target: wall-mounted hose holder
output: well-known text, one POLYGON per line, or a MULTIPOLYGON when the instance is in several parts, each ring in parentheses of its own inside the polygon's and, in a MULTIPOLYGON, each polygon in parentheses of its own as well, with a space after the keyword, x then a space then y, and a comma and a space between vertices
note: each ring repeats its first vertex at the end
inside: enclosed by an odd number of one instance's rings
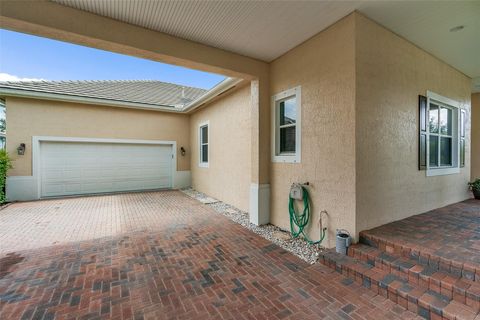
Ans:
POLYGON ((326 233, 327 228, 323 228, 321 221, 321 216, 324 211, 321 212, 319 224, 320 228, 320 239, 316 241, 311 240, 305 232, 304 229, 308 224, 310 220, 310 199, 308 191, 305 187, 305 185, 309 185, 309 182, 301 184, 293 184, 289 197, 289 205, 290 225, 291 233, 293 238, 298 238, 301 234, 305 240, 310 244, 320 244, 324 240, 326 233), (295 200, 297 199, 303 201, 303 210, 301 214, 295 210, 295 200), (301 190, 302 194, 301 196, 297 196, 297 189, 301 190))

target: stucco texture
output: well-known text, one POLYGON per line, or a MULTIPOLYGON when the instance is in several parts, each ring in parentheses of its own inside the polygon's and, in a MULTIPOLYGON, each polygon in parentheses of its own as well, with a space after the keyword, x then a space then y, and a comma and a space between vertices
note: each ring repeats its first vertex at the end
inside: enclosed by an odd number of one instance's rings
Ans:
POLYGON ((471 179, 473 180, 480 177, 480 93, 474 93, 471 97, 472 119, 472 131, 471 138, 472 136, 471 161, 472 161, 471 166, 471 179))
MULTIPOLYGON (((94 138, 157 140, 163 140, 176 141, 178 150, 183 145, 188 151, 190 147, 189 120, 188 115, 183 115, 161 112, 82 104, 31 99, 6 97, 6 114, 8 131, 7 144, 7 150, 13 158, 13 168, 9 172, 9 176, 32 176, 32 136, 84 137, 94 138), (26 143, 26 154, 22 156, 17 155, 16 149, 20 143, 26 143)), ((182 157, 177 149, 177 171, 190 170, 190 153, 182 157)))
POLYGON ((251 178, 254 183, 269 183, 269 159, 268 155, 269 145, 269 81, 268 77, 269 69, 268 63, 199 43, 182 39, 163 33, 147 29, 84 11, 71 8, 46 0, 39 1, 0 1, 0 12, 2 28, 32 34, 100 49, 144 58, 152 60, 234 77, 242 78, 257 84, 257 90, 253 91, 251 95, 256 95, 249 107, 252 111, 251 139, 251 178))
POLYGON ((466 126, 466 164, 459 174, 430 177, 426 177, 425 171, 418 171, 418 94, 425 95, 428 90, 460 102, 462 107, 467 111, 467 119, 470 119, 470 79, 458 71, 407 41, 361 15, 357 13, 356 18, 356 150, 356 231, 360 231, 469 198, 467 183, 470 177, 470 120, 466 126))
MULTIPOLYGON (((132 26, 90 16, 91 22, 86 29, 72 30, 75 34, 84 32, 82 37, 62 35, 63 39, 115 51, 241 77, 252 84, 225 94, 215 101, 189 115, 17 98, 7 98, 8 150, 14 159, 14 168, 8 173, 13 176, 31 176, 31 142, 34 135, 49 136, 163 140, 176 140, 178 149, 182 146, 187 150, 186 157, 178 156, 178 170, 191 170, 193 187, 244 210, 249 210, 250 183, 271 184, 270 221, 276 225, 289 230, 288 199, 290 184, 309 181, 313 215, 308 233, 315 240, 319 234, 318 221, 320 210, 329 212, 323 221, 329 232, 324 246, 334 247, 336 229, 345 228, 355 237, 360 231, 459 201, 470 196, 466 184, 470 177, 470 167, 472 162, 472 175, 480 176, 480 108, 478 96, 474 98, 475 110, 470 112, 470 79, 448 65, 358 13, 354 12, 269 64, 184 42, 165 36, 164 41, 152 41, 159 33, 144 31, 132 26), (467 119, 473 116, 474 129, 467 123, 467 162, 460 174, 427 178, 424 171, 418 171, 418 94, 426 95, 427 89, 460 102, 467 111, 467 119), (297 86, 302 87, 302 163, 271 163, 270 158, 270 96, 297 86), (198 124, 209 120, 209 168, 198 167, 198 124), (25 156, 16 156, 16 147, 23 142, 28 146, 25 156), (121 39, 104 30, 122 28, 121 39), (475 135, 472 146, 475 152, 470 158, 470 134, 475 135), (113 28, 97 28, 108 24, 113 28)), ((14 16, 33 11, 17 3, 8 13, 14 16)), ((11 25, 24 30, 13 18, 11 25)), ((65 15, 69 10, 54 7, 65 15)), ((42 29, 44 35, 54 36, 42 29)))
POLYGON ((251 87, 247 85, 222 97, 192 114, 190 118, 191 160, 192 185, 195 189, 233 205, 245 211, 249 211, 249 197, 251 177, 251 87), (209 121, 209 164, 207 168, 199 167, 199 124, 209 121))
POLYGON ((354 91, 355 81, 354 52, 354 16, 350 15, 274 61, 271 65, 270 82, 272 95, 297 86, 301 86, 302 94, 301 163, 271 163, 271 222, 285 229, 289 229, 289 217, 288 204, 290 185, 295 182, 308 182, 312 203, 312 218, 308 232, 312 239, 319 239, 319 212, 327 209, 328 215, 323 221, 328 230, 328 236, 324 244, 330 247, 334 245, 336 228, 344 228, 351 231, 355 230, 355 99, 354 91))

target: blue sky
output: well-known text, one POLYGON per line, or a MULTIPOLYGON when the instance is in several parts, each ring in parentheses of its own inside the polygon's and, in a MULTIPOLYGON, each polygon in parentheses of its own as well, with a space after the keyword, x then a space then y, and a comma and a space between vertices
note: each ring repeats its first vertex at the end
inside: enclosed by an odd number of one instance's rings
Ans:
POLYGON ((225 78, 224 76, 202 72, 194 70, 100 50, 6 30, 0 29, 0 73, 4 79, 10 77, 55 80, 157 80, 207 89, 211 88, 225 78))

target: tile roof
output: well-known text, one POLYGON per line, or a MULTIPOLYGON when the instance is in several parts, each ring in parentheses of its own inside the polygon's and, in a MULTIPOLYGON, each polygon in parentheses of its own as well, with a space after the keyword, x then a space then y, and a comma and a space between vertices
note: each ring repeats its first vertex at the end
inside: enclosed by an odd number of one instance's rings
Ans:
POLYGON ((206 93, 208 90, 152 80, 96 80, 94 81, 13 81, 0 82, 0 97, 2 93, 2 89, 10 89, 33 92, 73 96, 78 97, 101 99, 112 101, 135 103, 144 104, 154 106, 184 106, 206 93))

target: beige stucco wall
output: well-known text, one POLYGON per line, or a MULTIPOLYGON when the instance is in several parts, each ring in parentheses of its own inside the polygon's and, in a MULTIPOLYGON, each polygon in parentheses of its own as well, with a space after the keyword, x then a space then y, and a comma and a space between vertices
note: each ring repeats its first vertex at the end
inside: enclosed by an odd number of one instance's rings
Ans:
POLYGON ((470 79, 458 71, 407 41, 361 15, 357 14, 356 27, 356 163, 357 232, 366 229, 466 199, 468 195, 466 184, 470 176, 470 123, 466 125, 467 132, 466 165, 459 174, 433 177, 426 177, 425 171, 418 171, 418 94, 424 95, 429 90, 460 102, 467 111, 467 118, 470 119, 470 79))
POLYGON ((247 85, 225 96, 192 114, 190 118, 191 160, 192 186, 196 189, 207 194, 246 211, 249 209, 249 203, 251 159, 251 103, 250 86, 247 85), (199 125, 207 120, 209 124, 209 168, 199 167, 199 125))
MULTIPOLYGON (((7 151, 12 155, 14 168, 9 171, 9 176, 32 176, 32 136, 86 137, 97 138, 130 139, 161 140, 172 140, 177 141, 177 148, 184 147, 189 150, 189 116, 161 112, 72 103, 20 98, 6 97, 7 135, 7 151), (26 143, 26 154, 22 156, 17 155, 16 149, 20 143, 26 143)), ((177 149, 177 171, 190 170, 190 154, 182 157, 177 149)))
POLYGON ((312 238, 319 238, 318 218, 320 210, 327 210, 329 215, 324 221, 330 232, 325 244, 333 247, 335 228, 345 228, 352 232, 355 230, 355 121, 354 104, 355 100, 354 89, 355 82, 354 53, 354 15, 350 15, 274 61, 271 65, 270 81, 272 95, 297 86, 301 86, 302 94, 302 126, 301 130, 302 140, 301 163, 271 163, 271 222, 285 229, 289 229, 288 197, 290 186, 293 182, 311 182, 309 188, 312 202, 313 216, 309 233, 312 238))
MULTIPOLYGON (((189 116, 155 112, 15 98, 7 98, 8 139, 7 148, 15 160, 11 175, 31 175, 31 136, 38 135, 167 140, 175 140, 187 149, 186 157, 178 156, 178 170, 192 170, 193 185, 199 190, 245 210, 249 207, 250 182, 271 183, 271 222, 288 230, 288 193, 291 183, 309 181, 313 207, 313 216, 310 233, 312 238, 318 237, 318 213, 325 209, 329 214, 325 221, 330 233, 326 245, 333 246, 335 229, 344 228, 355 234, 361 230, 457 201, 469 196, 465 186, 470 174, 470 160, 459 175, 425 178, 425 172, 417 171, 418 129, 417 96, 429 90, 462 102, 469 110, 470 96, 470 83, 467 77, 403 39, 356 13, 351 14, 274 61, 268 64, 181 40, 103 18, 49 4, 50 15, 37 15, 35 8, 16 3, 2 6, 3 26, 157 60, 238 76, 251 80, 260 79, 260 83, 231 93, 189 116), (270 163, 269 96, 299 85, 302 89, 302 162, 297 164, 270 163), (210 120, 210 165, 208 169, 198 167, 198 123, 210 120), (27 144, 27 154, 22 157, 17 156, 15 149, 21 141, 27 144), (91 22, 80 26, 64 23, 66 16, 79 18, 74 20, 91 22), (116 35, 104 30, 124 30, 116 35), (22 19, 31 20, 32 24, 22 25, 22 19)), ((471 150, 467 146, 467 160, 471 150)))
POLYGON ((269 64, 265 62, 206 45, 176 37, 84 11, 75 9, 46 0, 35 1, 0 1, 0 27, 6 29, 32 34, 100 49, 144 58, 152 60, 250 80, 258 85, 252 92, 253 97, 250 107, 252 111, 251 142, 251 181, 255 183, 269 183, 269 157, 260 151, 269 149, 269 77, 269 64))
POLYGON ((471 95, 472 118, 472 133, 471 138, 472 136, 471 171, 471 179, 480 178, 480 93, 475 93, 471 95))

